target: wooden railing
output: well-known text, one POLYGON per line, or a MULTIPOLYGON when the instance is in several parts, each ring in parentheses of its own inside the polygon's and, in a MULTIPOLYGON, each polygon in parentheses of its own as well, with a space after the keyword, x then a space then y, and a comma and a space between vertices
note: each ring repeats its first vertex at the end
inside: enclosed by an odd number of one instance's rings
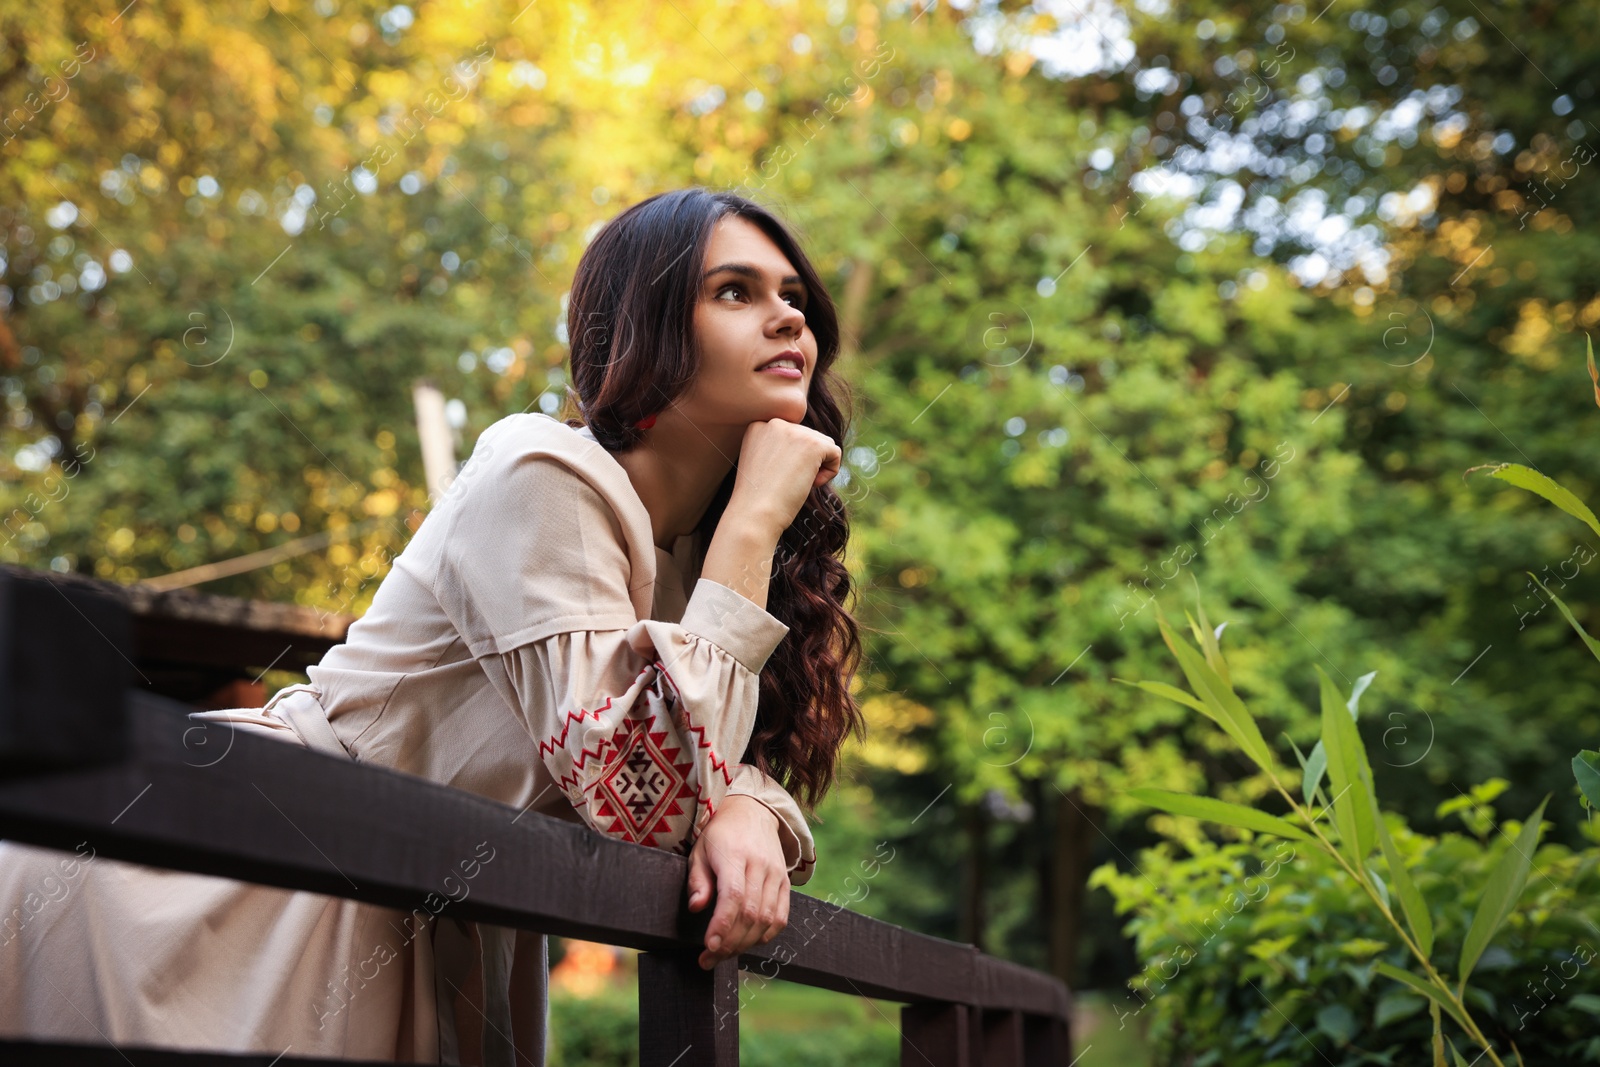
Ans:
MULTIPOLYGON (((687 911, 683 857, 606 838, 582 825, 511 809, 477 795, 245 733, 232 733, 226 757, 199 749, 188 711, 234 679, 247 678, 271 663, 303 670, 342 638, 349 617, 189 593, 148 594, 82 578, 3 567, 0 571, 0 837, 69 851, 87 839, 100 856, 411 909, 438 893, 440 871, 454 871, 465 842, 491 842, 496 860, 480 866, 469 895, 445 908, 459 918, 639 949, 639 1036, 642 1067, 738 1064, 738 969, 846 993, 901 1002, 902 1064, 924 1067, 1066 1067, 1069 1059, 1069 991, 1059 980, 953 942, 921 935, 794 892, 788 926, 779 937, 707 972, 695 963, 709 914, 687 911), (316 845, 295 827, 316 827, 316 845)), ((0 1061, 10 1064, 266 1063, 272 1058, 0 1041, 0 1061)))

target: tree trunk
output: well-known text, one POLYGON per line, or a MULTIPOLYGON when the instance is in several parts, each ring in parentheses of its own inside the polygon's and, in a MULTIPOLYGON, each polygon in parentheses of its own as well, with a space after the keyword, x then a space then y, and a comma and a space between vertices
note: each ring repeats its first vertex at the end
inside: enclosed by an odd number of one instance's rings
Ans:
POLYGON ((864 257, 859 257, 853 260, 851 273, 846 282, 839 305, 839 328, 841 347, 841 356, 847 359, 860 351, 860 332, 864 323, 874 275, 874 262, 864 257))
POLYGON ((961 939, 969 942, 981 949, 985 949, 985 869, 987 857, 988 820, 981 804, 972 804, 966 809, 964 821, 968 847, 965 875, 961 924, 961 939))
POLYGON ((1050 862, 1048 926, 1049 966, 1051 973, 1071 985, 1076 984, 1084 905, 1087 894, 1087 881, 1094 847, 1103 814, 1084 800, 1080 791, 1075 789, 1068 793, 1057 792, 1057 797, 1050 862))
POLYGON ((1035 886, 1037 900, 1036 911, 1038 925, 1035 929, 1036 944, 1045 946, 1048 966, 1049 948, 1053 918, 1053 843, 1051 814, 1054 806, 1048 802, 1053 794, 1042 778, 1027 779, 1028 797, 1035 813, 1032 827, 1035 852, 1033 857, 1035 886))

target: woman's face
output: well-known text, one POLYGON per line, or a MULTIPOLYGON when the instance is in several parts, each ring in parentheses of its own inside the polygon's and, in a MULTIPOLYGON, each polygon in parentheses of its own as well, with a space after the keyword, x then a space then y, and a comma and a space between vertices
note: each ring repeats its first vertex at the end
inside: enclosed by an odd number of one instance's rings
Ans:
POLYGON ((753 422, 779 418, 799 424, 806 414, 808 389, 817 363, 817 343, 803 313, 808 296, 796 270, 779 248, 756 225, 732 215, 716 222, 708 243, 693 322, 699 357, 698 375, 674 406, 696 426, 731 425, 741 429, 753 422), (758 369, 786 352, 800 364, 798 372, 758 369))

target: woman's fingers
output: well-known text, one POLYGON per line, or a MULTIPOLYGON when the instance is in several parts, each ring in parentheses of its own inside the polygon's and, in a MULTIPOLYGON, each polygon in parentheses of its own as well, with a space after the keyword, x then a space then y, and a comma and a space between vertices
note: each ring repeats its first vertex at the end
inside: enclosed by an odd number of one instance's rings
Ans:
POLYGON ((706 950, 700 957, 701 966, 708 968, 742 948, 735 948, 741 918, 747 894, 743 862, 728 862, 729 858, 713 850, 710 860, 716 874, 716 905, 706 933, 706 950))
POLYGON ((706 927, 706 952, 701 952, 701 966, 714 966, 726 956, 725 948, 733 931, 733 921, 744 893, 744 869, 728 864, 716 853, 711 853, 710 862, 717 872, 717 908, 710 915, 710 923, 706 927))
POLYGON ((700 911, 710 902, 713 888, 713 872, 708 857, 705 839, 701 836, 692 851, 689 862, 688 889, 688 906, 690 911, 700 911))
POLYGON ((730 955, 738 954, 753 946, 764 931, 765 925, 762 919, 765 902, 765 871, 758 862, 747 862, 744 872, 744 894, 735 911, 736 918, 725 947, 729 950, 730 955))
POLYGON ((699 956, 700 965, 708 969, 759 944, 764 944, 782 932, 788 922, 790 885, 774 814, 760 802, 734 796, 710 822, 691 851, 688 889, 691 910, 700 910, 715 896, 715 906, 706 930, 705 950, 699 956))
POLYGON ((765 862, 753 861, 741 872, 742 876, 737 882, 719 883, 716 911, 707 932, 707 951, 701 955, 701 965, 708 968, 723 959, 736 956, 759 944, 764 944, 781 931, 787 920, 787 872, 779 872, 776 877, 765 862))
POLYGON ((768 932, 760 943, 764 944, 776 937, 786 928, 788 920, 791 888, 787 870, 783 870, 773 881, 776 897, 774 921, 769 924, 768 932))

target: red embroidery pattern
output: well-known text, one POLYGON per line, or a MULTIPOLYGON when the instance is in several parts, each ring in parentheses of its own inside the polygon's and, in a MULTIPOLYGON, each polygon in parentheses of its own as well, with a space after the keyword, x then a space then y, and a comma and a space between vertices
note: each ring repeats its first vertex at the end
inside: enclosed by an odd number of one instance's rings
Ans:
POLYGON ((610 741, 614 752, 592 787, 595 794, 594 814, 607 835, 657 848, 680 842, 689 835, 685 823, 692 815, 699 790, 690 783, 695 774, 692 758, 685 758, 667 729, 653 730, 651 722, 631 719, 624 723, 610 741), (679 802, 683 799, 691 802, 687 811, 679 802))
POLYGON ((563 755, 569 767, 555 778, 574 806, 591 812, 591 822, 609 836, 648 846, 688 851, 697 832, 716 810, 701 786, 696 748, 707 748, 710 764, 731 785, 731 776, 723 761, 710 751, 703 729, 689 723, 674 683, 659 660, 646 665, 639 676, 655 671, 655 677, 640 690, 638 699, 608 737, 579 737, 576 754, 567 745, 573 723, 593 729, 614 706, 611 697, 593 710, 580 709, 567 713, 560 730, 539 744, 540 754, 556 770, 563 755), (686 748, 684 742, 691 731, 697 743, 686 748))
MULTIPOLYGON (((569 730, 573 722, 582 723, 586 717, 599 722, 602 714, 611 707, 612 699, 608 697, 604 704, 591 711, 580 709, 568 714, 559 734, 555 734, 545 741, 540 742, 539 752, 542 759, 564 750, 569 730)), ((579 777, 575 772, 582 769, 588 758, 593 757, 598 758, 610 739, 602 739, 593 751, 581 748, 576 759, 572 762, 573 772, 560 777, 556 783, 570 796, 582 786, 579 777)))
MULTIPOLYGON (((657 660, 653 664, 672 687, 671 703, 674 709, 674 722, 681 730, 694 735, 698 747, 706 750, 708 764, 715 771, 720 773, 724 781, 724 788, 732 786, 732 777, 725 760, 717 755, 706 738, 704 728, 693 723, 686 706, 678 699, 679 689, 664 664, 657 660)), ((697 824, 697 831, 716 811, 710 799, 703 795, 697 784, 695 793, 707 810, 697 824)))

